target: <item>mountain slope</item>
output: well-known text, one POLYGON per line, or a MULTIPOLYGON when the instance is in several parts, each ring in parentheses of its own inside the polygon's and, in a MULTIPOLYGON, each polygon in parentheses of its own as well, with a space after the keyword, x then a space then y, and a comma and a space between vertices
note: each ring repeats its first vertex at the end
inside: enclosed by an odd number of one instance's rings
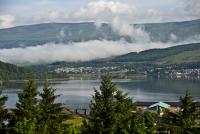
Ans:
POLYGON ((135 53, 135 52, 120 56, 116 57, 113 59, 111 60, 114 62, 153 62, 161 60, 160 63, 164 63, 165 59, 162 59, 167 57, 169 58, 173 58, 173 56, 179 54, 183 53, 182 55, 183 57, 188 55, 185 54, 185 56, 184 53, 185 52, 191 51, 192 52, 187 54, 191 56, 192 54, 195 55, 198 51, 195 50, 200 50, 200 43, 193 43, 195 44, 191 44, 176 46, 163 49, 153 49, 145 51, 139 53, 135 53))
MULTIPOLYGON (((131 42, 130 37, 124 36, 121 36, 113 30, 111 24, 103 24, 97 28, 95 24, 91 22, 86 22, 84 23, 48 23, 32 25, 13 27, 15 28, 0 29, 0 48, 9 48, 24 47, 31 46, 40 45, 44 44, 48 42, 53 42, 57 43, 61 41, 66 43, 69 42, 78 42, 92 40, 102 40, 100 39, 110 40, 114 41, 119 40, 123 37, 128 41, 131 42)), ((177 22, 162 23, 142 24, 138 24, 134 26, 141 27, 149 34, 152 41, 156 41, 165 42, 172 41, 177 42, 187 38, 191 38, 195 36, 200 36, 200 20, 191 20, 193 21, 177 22)))
POLYGON ((113 32, 112 31, 110 26, 106 24, 103 24, 101 28, 97 29, 94 23, 48 23, 44 24, 40 24, 24 26, 20 26, 12 28, 4 29, 0 29, 0 48, 6 48, 23 47, 39 45, 41 45, 45 43, 52 42, 58 43, 59 42, 78 42, 92 40, 105 39, 110 40, 108 39, 116 40, 120 38, 120 37, 113 32))
POLYGON ((184 64, 193 63, 200 62, 200 49, 196 50, 190 51, 187 51, 180 53, 170 56, 164 58, 157 61, 155 62, 158 64, 164 65, 177 64, 184 64))
POLYGON ((24 68, 20 67, 17 66, 12 64, 6 63, 0 61, 0 80, 4 80, 15 79, 21 79, 25 78, 26 74, 26 72, 24 68))

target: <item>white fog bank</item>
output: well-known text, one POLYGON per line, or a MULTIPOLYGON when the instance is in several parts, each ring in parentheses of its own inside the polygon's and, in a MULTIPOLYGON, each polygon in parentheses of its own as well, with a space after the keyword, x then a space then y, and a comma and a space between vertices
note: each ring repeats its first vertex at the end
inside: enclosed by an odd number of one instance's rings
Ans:
POLYGON ((87 61, 115 56, 125 54, 131 52, 137 52, 153 48, 164 48, 177 45, 189 43, 187 42, 189 41, 176 44, 172 43, 128 43, 124 41, 120 41, 94 40, 95 41, 82 42, 66 44, 60 43, 61 44, 48 43, 43 45, 31 47, 23 48, 1 49, 0 50, 0 61, 2 61, 10 63, 27 65, 28 64, 41 64, 52 63, 58 61, 67 61, 71 62, 82 61, 87 61))

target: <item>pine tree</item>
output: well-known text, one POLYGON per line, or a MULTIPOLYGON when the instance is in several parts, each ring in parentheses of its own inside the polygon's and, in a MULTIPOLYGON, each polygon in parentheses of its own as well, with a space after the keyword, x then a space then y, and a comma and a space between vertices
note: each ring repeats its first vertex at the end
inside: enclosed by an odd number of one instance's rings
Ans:
POLYGON ((116 91, 116 95, 114 96, 116 100, 116 105, 115 110, 116 108, 115 112, 117 117, 116 127, 117 129, 115 133, 123 134, 124 133, 128 133, 130 130, 130 126, 131 120, 129 119, 133 118, 131 116, 131 112, 136 109, 136 107, 134 103, 133 103, 131 98, 127 97, 128 95, 126 92, 125 95, 122 91, 118 90, 116 91))
POLYGON ((110 76, 107 75, 102 77, 101 86, 100 85, 100 90, 94 90, 95 92, 95 96, 94 94, 93 99, 91 102, 91 110, 90 115, 88 120, 89 121, 84 123, 83 133, 92 134, 112 134, 120 132, 126 131, 127 124, 130 120, 130 111, 135 108, 133 104, 131 99, 126 97, 127 95, 118 90, 116 86, 111 80, 112 80, 110 76))
POLYGON ((37 134, 36 131, 36 126, 37 120, 35 118, 32 120, 28 120, 24 117, 23 119, 17 122, 14 128, 15 134, 37 134))
POLYGON ((180 100, 182 104, 181 107, 182 110, 180 112, 180 124, 183 130, 184 129, 190 128, 195 125, 195 121, 197 112, 197 107, 195 102, 194 104, 194 100, 193 98, 189 93, 188 91, 187 91, 184 97, 180 97, 180 100))
POLYGON ((4 126, 3 121, 6 119, 7 111, 4 106, 7 99, 7 97, 6 96, 2 96, 2 91, 0 88, 0 134, 2 132, 4 128, 3 129, 4 126))
POLYGON ((180 97, 181 107, 180 105, 181 110, 179 112, 175 113, 167 111, 167 112, 163 119, 166 124, 173 133, 185 133, 187 134, 192 133, 192 129, 195 125, 195 120, 197 116, 197 106, 193 99, 193 98, 189 93, 188 91, 187 91, 184 97, 180 97))
POLYGON ((21 94, 20 92, 18 95, 18 97, 19 99, 16 105, 16 115, 18 119, 16 120, 20 120, 26 118, 27 120, 35 118, 36 115, 37 117, 37 97, 36 99, 37 93, 37 89, 35 84, 33 80, 29 80, 24 89, 21 94))
POLYGON ((146 129, 146 133, 149 134, 155 134, 156 132, 156 122, 157 124, 156 115, 153 113, 149 112, 145 112, 143 116, 145 124, 146 129))
POLYGON ((47 133, 57 133, 58 129, 60 129, 62 121, 62 117, 60 116, 62 109, 61 103, 55 103, 55 99, 60 95, 55 95, 55 90, 57 90, 50 87, 49 86, 48 81, 46 81, 43 88, 43 92, 41 93, 40 94, 41 99, 39 103, 39 131, 41 131, 47 133))
POLYGON ((16 104, 16 108, 14 111, 14 116, 12 113, 10 117, 11 118, 9 122, 9 127, 12 128, 10 133, 20 133, 23 131, 23 133, 27 133, 25 132, 29 130, 29 126, 30 127, 31 133, 36 133, 36 131, 35 127, 37 123, 37 117, 38 113, 37 104, 37 88, 35 84, 34 80, 30 79, 26 84, 26 85, 21 93, 18 94, 18 101, 16 104), (24 131, 22 130, 24 129, 24 131))

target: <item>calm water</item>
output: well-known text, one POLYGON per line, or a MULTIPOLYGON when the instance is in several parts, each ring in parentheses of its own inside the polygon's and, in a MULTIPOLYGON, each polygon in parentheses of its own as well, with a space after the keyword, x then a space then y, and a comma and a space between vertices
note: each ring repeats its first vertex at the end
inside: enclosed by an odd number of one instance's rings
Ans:
MULTIPOLYGON (((200 99, 200 83, 199 81, 195 81, 173 80, 115 80, 112 82, 116 83, 119 88, 128 93, 130 97, 132 97, 134 101, 176 101, 180 98, 179 97, 184 95, 185 91, 188 90, 193 95, 195 99, 199 101, 200 99)), ((55 94, 60 94, 61 96, 56 101, 61 102, 67 105, 72 109, 73 107, 84 106, 88 106, 89 103, 92 95, 94 93, 93 90, 95 87, 97 90, 100 84, 100 81, 96 80, 72 80, 68 81, 54 81, 50 83, 52 87, 57 89, 55 94)), ((3 95, 5 95, 8 97, 8 101, 6 102, 6 106, 10 108, 16 107, 15 106, 16 102, 18 98, 17 97, 17 93, 21 92, 24 85, 23 83, 6 83, 3 87, 3 95)), ((37 86, 38 84, 38 91, 41 91, 42 87, 42 83, 38 81, 37 86)))

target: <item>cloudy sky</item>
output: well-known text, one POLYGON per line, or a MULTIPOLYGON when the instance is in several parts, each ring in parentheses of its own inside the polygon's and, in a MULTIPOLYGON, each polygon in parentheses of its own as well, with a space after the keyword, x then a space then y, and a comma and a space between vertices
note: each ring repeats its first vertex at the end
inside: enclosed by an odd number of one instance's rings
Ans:
POLYGON ((23 25, 39 23, 48 22, 73 22, 88 21, 105 22, 109 22, 116 18, 122 19, 128 23, 136 23, 155 22, 178 21, 196 19, 200 18, 200 0, 0 0, 0 28, 4 28, 19 25, 23 25))
MULTIPOLYGON (((0 0, 0 29, 5 28, 22 25, 26 25, 51 22, 86 22, 90 21, 94 22, 97 27, 101 27, 101 22, 106 22, 112 24, 112 30, 123 36, 128 36, 135 40, 135 43, 130 43, 123 41, 93 40, 85 42, 74 42, 65 44, 63 43, 56 44, 51 42, 41 45, 37 45, 34 47, 17 48, 5 49, 0 49, 0 61, 2 61, 21 65, 30 64, 38 64, 51 63, 57 61, 85 61, 119 55, 126 54, 126 53, 140 51, 153 48, 161 48, 190 43, 199 42, 200 38, 200 35, 196 35, 197 38, 189 37, 181 42, 175 43, 171 43, 178 38, 171 32, 170 39, 173 39, 166 43, 156 42, 151 42, 149 34, 141 28, 135 28, 129 24, 156 22, 164 22, 181 21, 199 19, 200 17, 200 0, 0 0)), ((62 36, 65 36, 61 30, 60 32, 62 36)))

